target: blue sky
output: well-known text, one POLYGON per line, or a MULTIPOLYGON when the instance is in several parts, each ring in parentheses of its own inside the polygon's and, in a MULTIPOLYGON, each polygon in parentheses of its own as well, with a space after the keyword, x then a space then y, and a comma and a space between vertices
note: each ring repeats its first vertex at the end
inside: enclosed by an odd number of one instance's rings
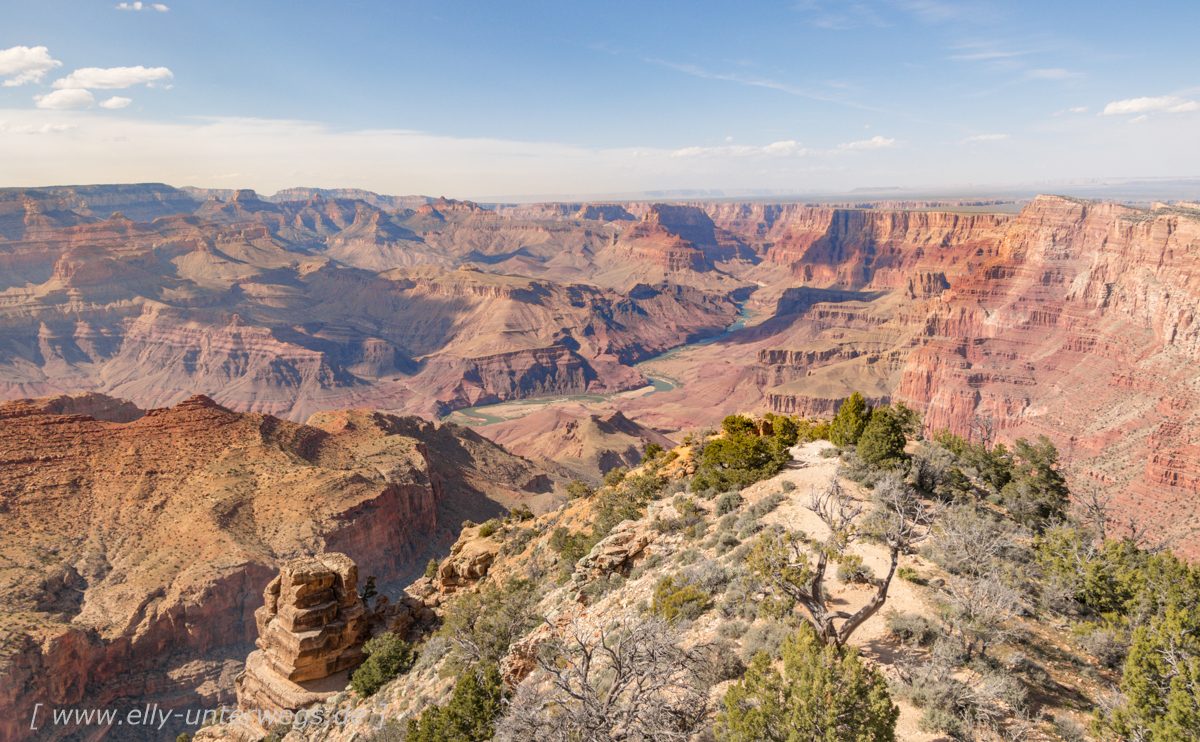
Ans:
POLYGON ((953 188, 1065 182, 1084 178, 1200 176, 1200 2, 989 2, 985 0, 794 0, 790 2, 318 2, 306 0, 167 0, 163 3, 78 0, 0 0, 0 185, 149 180, 270 191, 291 185, 358 186, 394 193, 440 193, 468 197, 612 194, 688 188, 735 192, 812 193, 867 187, 953 188))

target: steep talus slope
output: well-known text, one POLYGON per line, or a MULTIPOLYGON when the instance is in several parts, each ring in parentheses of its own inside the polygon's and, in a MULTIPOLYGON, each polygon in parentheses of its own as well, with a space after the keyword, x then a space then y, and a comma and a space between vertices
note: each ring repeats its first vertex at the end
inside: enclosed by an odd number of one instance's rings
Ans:
POLYGON ((326 413, 305 426, 268 416, 233 412, 202 396, 143 414, 118 401, 92 395, 84 398, 10 402, 0 406, 0 601, 5 605, 0 653, 0 737, 12 739, 36 704, 105 704, 121 698, 155 699, 168 707, 211 704, 228 698, 231 677, 253 636, 256 599, 280 560, 329 549, 347 553, 383 584, 411 578, 425 557, 452 541, 464 517, 485 519, 516 503, 538 503, 551 483, 536 467, 455 426, 360 411, 326 413))

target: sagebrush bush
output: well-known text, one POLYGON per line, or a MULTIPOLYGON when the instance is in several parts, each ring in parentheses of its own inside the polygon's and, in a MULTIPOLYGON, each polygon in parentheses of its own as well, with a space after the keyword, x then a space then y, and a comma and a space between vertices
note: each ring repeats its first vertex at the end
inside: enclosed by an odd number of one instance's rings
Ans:
POLYGON ((600 577, 584 585, 580 592, 588 605, 596 602, 606 594, 621 587, 625 582, 625 578, 620 574, 614 572, 602 577, 600 577))
POLYGON ((710 561, 703 561, 686 570, 683 575, 688 582, 697 586, 710 595, 716 595, 723 591, 730 582, 733 576, 728 568, 718 562, 710 561))
POLYGON ((886 624, 889 632, 905 644, 919 646, 930 646, 944 633, 938 625, 923 616, 915 614, 892 611, 886 615, 886 624))
POLYGON ((1124 663, 1129 647, 1127 638, 1123 632, 1113 627, 1101 625, 1088 624, 1078 629, 1077 640, 1078 646, 1101 665, 1110 669, 1117 669, 1124 663))
POLYGON ((745 635, 749 627, 747 623, 740 620, 734 619, 722 623, 718 628, 718 633, 721 637, 729 639, 738 639, 745 635))
POLYGON ((719 515, 724 515, 735 512, 742 504, 744 500, 739 492, 731 491, 723 494, 718 497, 716 503, 716 513, 719 515))
POLYGON ((778 658, 783 641, 795 631, 795 627, 783 621, 772 620, 755 622, 743 635, 741 643, 741 658, 748 660, 757 654, 762 652, 773 658, 778 658))

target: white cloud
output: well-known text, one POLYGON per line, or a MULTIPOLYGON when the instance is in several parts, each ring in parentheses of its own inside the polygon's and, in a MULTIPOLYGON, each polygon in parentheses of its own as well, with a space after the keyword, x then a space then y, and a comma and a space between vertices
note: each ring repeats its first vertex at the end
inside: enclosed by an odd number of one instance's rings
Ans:
POLYGON ((90 107, 94 102, 94 98, 91 92, 81 89, 65 89, 53 91, 47 94, 35 96, 36 106, 41 109, 60 110, 78 109, 90 107))
POLYGON ((103 108, 111 110, 123 109, 132 103, 132 99, 127 97, 117 96, 113 96, 98 104, 103 108))
POLYGON ((890 148, 895 145, 896 139, 877 135, 868 139, 849 142, 838 145, 838 149, 844 151, 857 151, 883 149, 890 148))
POLYGON ((1191 112, 1200 110, 1200 103, 1176 96, 1159 96, 1157 97, 1142 97, 1113 101, 1107 104, 1103 110, 1102 115, 1116 115, 1162 113, 1176 113, 1191 112))
POLYGON ((173 79, 173 73, 167 67, 157 67, 149 68, 139 65, 127 67, 97 68, 93 67, 77 69, 67 76, 54 82, 53 87, 57 89, 120 89, 142 84, 151 85, 166 83, 173 79))
POLYGON ((950 59, 956 61, 979 62, 992 62, 1008 60, 1024 56, 1030 53, 1026 51, 1014 51, 991 48, 979 48, 983 45, 969 44, 959 46, 960 49, 980 49, 976 51, 964 51, 951 55, 950 59))
POLYGON ((975 143, 1001 141, 1009 139, 1011 135, 1004 133, 991 133, 987 134, 979 134, 966 137, 963 141, 969 143, 975 143))
POLYGON ((134 11, 151 10, 164 13, 169 11, 169 7, 161 3, 145 3, 139 0, 132 2, 121 2, 116 5, 116 9, 124 11, 134 11))
POLYGON ((61 62, 52 58, 46 46, 28 47, 22 45, 0 50, 0 78, 3 78, 3 87, 11 87, 38 82, 51 70, 61 66, 61 62))
MULTIPOLYGON (((779 157, 802 156, 810 154, 810 150, 803 147, 795 140, 783 140, 760 146, 727 144, 723 146, 715 146, 709 147, 695 146, 682 148, 671 151, 669 155, 672 158, 717 157, 747 157, 766 156, 779 157)), ((733 141, 728 136, 726 142, 733 141)))

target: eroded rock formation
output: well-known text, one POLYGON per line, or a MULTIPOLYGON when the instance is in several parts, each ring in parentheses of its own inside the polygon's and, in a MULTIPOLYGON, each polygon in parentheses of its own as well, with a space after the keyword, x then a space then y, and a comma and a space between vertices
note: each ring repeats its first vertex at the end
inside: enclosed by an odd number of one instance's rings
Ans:
POLYGON ((257 649, 247 657, 245 671, 237 680, 238 705, 244 710, 263 709, 271 711, 298 710, 327 699, 346 686, 347 672, 363 661, 362 647, 367 631, 366 608, 357 591, 358 574, 355 562, 343 554, 326 553, 287 561, 263 592, 263 606, 254 611, 258 632, 257 649))

